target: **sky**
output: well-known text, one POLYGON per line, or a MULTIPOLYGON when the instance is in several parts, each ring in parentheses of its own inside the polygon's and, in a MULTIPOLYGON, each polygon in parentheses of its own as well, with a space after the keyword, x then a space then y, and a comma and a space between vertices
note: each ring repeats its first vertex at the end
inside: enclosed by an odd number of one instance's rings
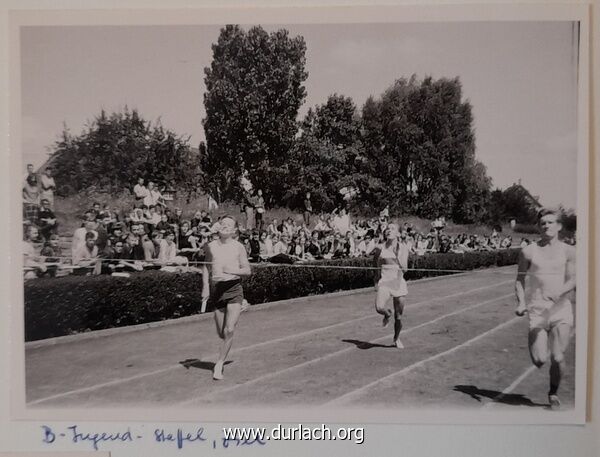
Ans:
MULTIPOLYGON (((471 103, 473 108, 477 158, 485 164, 495 187, 505 188, 520 180, 545 205, 576 206, 577 106, 577 49, 571 22, 474 22, 454 23, 263 25, 269 31, 284 27, 293 35, 303 35, 307 45, 307 96, 299 116, 334 93, 350 96, 360 109, 369 95, 377 97, 397 79, 415 74, 419 77, 459 77, 463 87, 463 98, 471 103)), ((164 127, 189 137, 194 147, 204 139, 203 118, 204 68, 210 66, 212 58, 211 44, 217 40, 221 25, 203 26, 85 26, 23 27, 21 31, 21 84, 23 169, 26 163, 41 164, 46 160, 49 148, 61 133, 64 123, 74 135, 103 108, 108 112, 135 107, 146 120, 160 119, 164 127)))

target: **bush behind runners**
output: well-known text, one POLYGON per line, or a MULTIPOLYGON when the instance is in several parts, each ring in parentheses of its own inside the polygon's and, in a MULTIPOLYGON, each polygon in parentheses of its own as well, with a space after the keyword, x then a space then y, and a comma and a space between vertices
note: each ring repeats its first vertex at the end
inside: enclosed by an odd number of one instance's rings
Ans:
MULTIPOLYGON (((202 283, 199 273, 174 274, 157 271, 148 271, 133 274, 129 278, 105 276, 68 276, 60 278, 37 279, 25 283, 25 339, 30 341, 83 332, 152 322, 192 315, 200 312, 202 283)), ((292 267, 285 265, 253 265, 253 275, 243 280, 246 299, 254 304, 343 290, 348 290, 373 286, 373 270, 361 269, 305 268, 296 264, 292 267)), ((439 270, 471 270, 484 267, 509 265, 517 263, 519 249, 501 251, 437 254, 431 254, 419 257, 411 256, 408 267, 430 271, 409 271, 405 277, 410 280, 441 275, 449 273, 439 270)), ((316 261, 304 265, 361 267, 372 266, 372 258, 354 258, 347 259, 316 261)))

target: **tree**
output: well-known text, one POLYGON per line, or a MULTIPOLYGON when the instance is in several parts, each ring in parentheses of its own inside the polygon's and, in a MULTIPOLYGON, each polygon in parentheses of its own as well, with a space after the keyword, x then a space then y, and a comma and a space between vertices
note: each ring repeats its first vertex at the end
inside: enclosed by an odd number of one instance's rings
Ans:
POLYGON ((277 202, 280 198, 280 189, 283 183, 282 168, 286 162, 298 128, 296 120, 298 112, 306 94, 303 84, 308 75, 305 69, 305 56, 306 46, 302 36, 291 38, 285 29, 268 34, 262 27, 254 27, 246 32, 236 25, 229 25, 221 30, 217 43, 212 45, 213 59, 210 68, 205 68, 206 91, 204 97, 206 116, 203 121, 206 137, 206 152, 203 162, 204 174, 211 187, 219 188, 223 198, 239 198, 240 192, 238 181, 244 171, 248 171, 250 179, 255 187, 263 189, 266 198, 277 202))
POLYGON ((139 177, 154 181, 159 184, 192 192, 197 187, 198 171, 196 154, 189 147, 187 138, 183 138, 164 128, 158 120, 153 124, 141 118, 137 110, 129 111, 126 107, 123 112, 108 114, 103 110, 89 123, 81 134, 77 136, 72 135, 65 126, 60 138, 51 149, 53 160, 52 164, 59 186, 58 193, 64 195, 72 194, 91 187, 114 194, 133 186, 139 177))
POLYGON ((333 93, 324 104, 310 108, 301 125, 300 132, 285 167, 287 178, 284 182, 283 202, 290 207, 300 207, 305 193, 310 191, 314 208, 318 210, 330 211, 344 202, 340 190, 345 187, 361 189, 368 180, 368 176, 361 173, 361 165, 364 158, 361 136, 361 124, 356 107, 351 98, 333 93))
POLYGON ((369 190, 371 200, 380 202, 380 206, 390 205, 392 211, 432 218, 444 214, 459 222, 474 222, 484 218, 491 183, 484 166, 475 159, 475 139, 472 124, 473 120, 469 101, 462 101, 462 88, 458 78, 433 80, 430 76, 419 82, 414 75, 410 79, 400 78, 377 99, 372 97, 367 100, 362 111, 365 152, 370 169, 369 174, 375 178, 373 188, 369 190))

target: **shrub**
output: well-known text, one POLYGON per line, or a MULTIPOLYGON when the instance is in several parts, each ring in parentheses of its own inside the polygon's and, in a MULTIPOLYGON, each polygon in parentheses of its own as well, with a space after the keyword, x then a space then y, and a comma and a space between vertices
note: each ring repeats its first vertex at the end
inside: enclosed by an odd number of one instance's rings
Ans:
MULTIPOLYGON (((200 311, 202 286, 201 275, 194 273, 175 274, 156 271, 132 274, 129 278, 105 276, 42 278, 25 282, 25 339, 29 341, 81 332, 146 323, 191 315, 200 311)), ((363 267, 372 267, 372 258, 357 258, 313 262, 300 265, 257 265, 253 267, 253 275, 244 280, 245 295, 249 302, 255 304, 310 295, 373 286, 373 271, 369 269, 353 268, 325 268, 330 266, 363 267)), ((410 258, 409 267, 415 269, 408 272, 406 276, 409 280, 446 274, 456 270, 470 270, 483 267, 508 265, 517 263, 518 248, 504 251, 480 252, 460 254, 435 254, 410 258)))

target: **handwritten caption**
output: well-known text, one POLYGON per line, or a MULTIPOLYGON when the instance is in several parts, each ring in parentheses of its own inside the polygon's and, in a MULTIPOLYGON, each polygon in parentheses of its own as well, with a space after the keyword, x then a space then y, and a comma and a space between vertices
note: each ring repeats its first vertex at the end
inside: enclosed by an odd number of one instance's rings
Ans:
POLYGON ((164 428, 155 428, 151 432, 135 430, 130 427, 124 430, 110 431, 86 430, 77 424, 63 428, 53 427, 42 425, 42 442, 50 446, 59 443, 70 443, 88 447, 94 450, 100 450, 103 444, 116 443, 132 444, 149 440, 154 444, 175 448, 180 450, 187 446, 207 446, 215 449, 219 448, 226 449, 231 447, 252 446, 263 446, 267 442, 257 438, 253 439, 236 439, 220 437, 216 439, 206 436, 204 427, 198 427, 189 429, 179 428, 168 429, 164 428))

